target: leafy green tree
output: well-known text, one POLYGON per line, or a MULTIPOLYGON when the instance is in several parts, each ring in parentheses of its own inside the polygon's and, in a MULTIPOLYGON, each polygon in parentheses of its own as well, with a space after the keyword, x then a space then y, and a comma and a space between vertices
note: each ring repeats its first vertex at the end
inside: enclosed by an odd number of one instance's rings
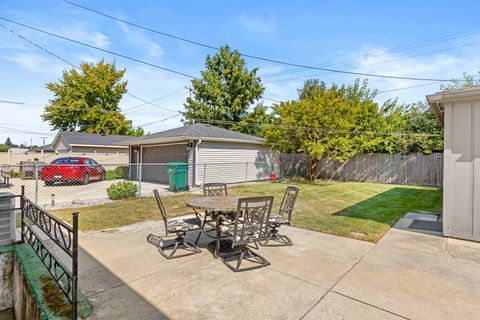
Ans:
POLYGON ((378 130, 386 134, 382 141, 376 148, 375 152, 403 153, 404 154, 421 152, 425 154, 429 154, 433 152, 441 152, 443 149, 443 129, 433 113, 426 103, 422 102, 406 105, 405 104, 399 105, 396 100, 389 100, 381 107, 382 123, 378 130))
POLYGON ((477 75, 471 75, 467 73, 463 73, 463 77, 465 81, 453 81, 449 84, 445 85, 441 84, 441 90, 444 91, 452 90, 456 89, 467 88, 475 86, 480 85, 480 80, 474 78, 475 76, 479 76, 480 74, 480 70, 477 75))
POLYGON ((267 125, 273 123, 274 119, 273 115, 267 112, 267 107, 259 104, 248 114, 237 124, 233 125, 230 129, 236 131, 260 137, 265 137, 265 133, 268 129, 267 125))
POLYGON ((190 95, 184 104, 185 110, 182 114, 185 123, 198 119, 206 120, 225 128, 232 128, 241 131, 245 130, 245 126, 238 126, 234 127, 230 124, 226 123, 222 123, 222 121, 229 121, 238 122, 245 118, 248 114, 248 108, 261 98, 265 88, 261 85, 261 80, 256 74, 258 69, 248 70, 244 61, 237 50, 232 51, 228 46, 222 46, 218 52, 212 56, 208 55, 206 59, 205 66, 206 70, 202 71, 200 79, 195 79, 191 80, 190 95))
POLYGON ((68 131, 77 131, 91 133, 135 135, 143 135, 143 128, 133 128, 131 121, 126 120, 125 116, 120 111, 118 106, 121 99, 126 90, 127 82, 122 80, 126 70, 117 70, 114 63, 107 63, 102 59, 99 63, 82 63, 79 70, 73 69, 64 71, 61 79, 57 82, 46 83, 46 87, 54 94, 54 98, 50 100, 42 115, 43 120, 48 122, 56 129, 68 131))
POLYGON ((321 158, 325 157, 333 160, 344 161, 357 153, 372 150, 383 140, 372 132, 376 130, 380 121, 380 115, 378 105, 374 102, 375 92, 371 92, 367 86, 367 82, 361 83, 358 79, 353 86, 342 86, 332 85, 329 89, 324 83, 309 79, 299 91, 299 98, 288 102, 284 102, 274 106, 275 124, 267 130, 266 136, 269 141, 274 143, 284 152, 302 152, 308 155, 311 161, 310 180, 315 179, 318 165, 321 158))

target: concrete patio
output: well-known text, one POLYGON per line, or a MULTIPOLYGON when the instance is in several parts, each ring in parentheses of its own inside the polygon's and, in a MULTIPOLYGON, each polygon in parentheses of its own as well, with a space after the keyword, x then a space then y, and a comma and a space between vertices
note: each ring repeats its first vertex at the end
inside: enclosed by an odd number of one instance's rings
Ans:
MULTIPOLYGON (((450 239, 392 228, 378 244, 374 244, 295 228, 282 228, 294 241, 294 247, 261 248, 259 252, 273 264, 269 267, 241 273, 233 273, 205 249, 200 254, 166 261, 154 247, 145 241, 149 233, 162 234, 160 222, 147 222, 116 229, 80 234, 80 286, 94 307, 93 319, 270 319, 474 319, 480 314, 480 244, 450 239)), ((211 240, 205 237, 203 244, 211 240)))

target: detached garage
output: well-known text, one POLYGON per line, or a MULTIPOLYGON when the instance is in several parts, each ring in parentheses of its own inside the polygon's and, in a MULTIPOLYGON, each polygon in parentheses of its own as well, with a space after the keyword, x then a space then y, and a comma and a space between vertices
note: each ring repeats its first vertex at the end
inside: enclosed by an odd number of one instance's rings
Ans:
POLYGON ((124 143, 130 147, 130 164, 142 164, 142 180, 151 182, 168 183, 168 175, 165 164, 169 162, 187 162, 189 166, 188 182, 189 186, 199 186, 207 182, 219 182, 230 183, 268 179, 273 168, 277 155, 272 146, 265 143, 264 139, 254 136, 228 130, 209 125, 197 123, 141 137, 124 143))

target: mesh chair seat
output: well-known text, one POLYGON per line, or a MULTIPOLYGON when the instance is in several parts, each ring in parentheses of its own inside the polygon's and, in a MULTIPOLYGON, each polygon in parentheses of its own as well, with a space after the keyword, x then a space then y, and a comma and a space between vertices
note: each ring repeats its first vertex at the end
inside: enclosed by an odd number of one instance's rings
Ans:
POLYGON ((290 223, 288 219, 279 215, 275 215, 270 217, 269 222, 270 224, 274 224, 279 225, 288 224, 290 223))
MULTIPOLYGON (((255 242, 259 240, 257 239, 261 236, 261 232, 257 229, 249 228, 247 228, 243 230, 244 234, 242 239, 240 234, 235 235, 234 230, 234 225, 232 224, 230 225, 222 225, 220 226, 220 230, 230 237, 233 241, 237 242, 242 241, 246 243, 255 242)), ((241 230, 243 226, 239 225, 238 224, 238 229, 241 230)))
POLYGON ((183 232, 189 231, 196 230, 200 229, 201 225, 201 221, 199 218, 195 217, 195 218, 176 220, 169 221, 166 226, 167 232, 172 232, 185 231, 183 232))

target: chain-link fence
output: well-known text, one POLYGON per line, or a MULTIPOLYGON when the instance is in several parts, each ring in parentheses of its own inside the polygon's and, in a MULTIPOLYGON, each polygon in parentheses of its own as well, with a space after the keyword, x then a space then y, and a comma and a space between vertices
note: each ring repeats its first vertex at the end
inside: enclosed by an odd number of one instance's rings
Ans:
POLYGON ((144 197, 153 196, 153 190, 157 189, 162 193, 166 193, 191 190, 210 182, 237 183, 267 180, 271 178, 272 171, 276 172, 278 177, 297 176, 300 170, 292 164, 280 164, 244 162, 227 163, 175 164, 168 163, 150 164, 130 164, 126 165, 110 164, 100 164, 91 159, 60 158, 49 164, 31 162, 20 165, 7 165, 0 166, 0 192, 10 192, 17 195, 21 193, 21 187, 25 186, 26 196, 40 206, 49 209, 54 209, 94 205, 105 203, 127 196, 134 197, 144 197))

